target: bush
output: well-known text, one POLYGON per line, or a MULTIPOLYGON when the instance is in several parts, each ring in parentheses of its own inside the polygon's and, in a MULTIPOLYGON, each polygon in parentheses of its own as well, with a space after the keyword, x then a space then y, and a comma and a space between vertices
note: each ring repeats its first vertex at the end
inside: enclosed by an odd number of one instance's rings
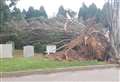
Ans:
POLYGON ((39 42, 40 43, 34 43, 33 45, 36 53, 44 53, 46 49, 46 44, 43 44, 39 42))

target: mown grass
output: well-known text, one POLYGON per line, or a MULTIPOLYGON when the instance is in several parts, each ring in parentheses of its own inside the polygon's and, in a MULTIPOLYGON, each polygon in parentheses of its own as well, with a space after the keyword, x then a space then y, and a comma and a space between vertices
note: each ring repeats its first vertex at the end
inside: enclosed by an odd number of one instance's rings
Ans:
POLYGON ((15 57, 17 58, 7 59, 0 59, 0 72, 4 72, 19 71, 27 70, 36 69, 48 69, 61 68, 65 67, 78 66, 95 65, 104 64, 106 63, 103 62, 99 62, 95 60, 89 61, 58 61, 50 60, 46 58, 42 57, 35 57, 29 58, 17 57, 19 58, 15 57))

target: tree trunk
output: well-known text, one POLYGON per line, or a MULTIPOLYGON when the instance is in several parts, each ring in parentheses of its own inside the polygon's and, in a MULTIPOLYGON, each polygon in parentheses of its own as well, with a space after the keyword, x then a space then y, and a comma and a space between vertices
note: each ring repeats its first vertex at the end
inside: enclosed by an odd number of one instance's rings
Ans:
POLYGON ((112 21, 110 35, 110 39, 112 40, 110 40, 113 48, 114 48, 116 58, 119 59, 120 59, 120 1, 118 0, 112 0, 111 4, 112 8, 112 16, 111 14, 112 18, 112 21))

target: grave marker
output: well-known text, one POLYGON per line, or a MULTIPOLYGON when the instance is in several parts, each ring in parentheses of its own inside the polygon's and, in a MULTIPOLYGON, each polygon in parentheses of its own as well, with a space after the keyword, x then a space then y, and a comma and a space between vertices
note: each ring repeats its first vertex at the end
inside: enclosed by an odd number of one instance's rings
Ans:
POLYGON ((53 53, 57 52, 56 51, 56 45, 47 45, 46 47, 46 51, 48 54, 53 53))
POLYGON ((0 58, 12 58, 13 56, 13 49, 12 44, 0 44, 0 58))
POLYGON ((23 53, 24 57, 30 57, 34 56, 34 46, 29 46, 31 45, 27 46, 24 46, 23 53))

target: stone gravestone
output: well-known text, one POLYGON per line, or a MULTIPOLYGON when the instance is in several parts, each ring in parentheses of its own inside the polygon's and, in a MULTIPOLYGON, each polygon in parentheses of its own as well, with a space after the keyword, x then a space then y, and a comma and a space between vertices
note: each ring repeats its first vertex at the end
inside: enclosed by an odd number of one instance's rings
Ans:
POLYGON ((0 58, 12 58, 13 56, 13 49, 12 44, 0 44, 0 58))
POLYGON ((47 44, 46 49, 47 54, 54 53, 56 52, 56 45, 48 45, 47 44))
POLYGON ((34 56, 34 46, 29 46, 31 45, 27 46, 24 46, 23 53, 24 57, 30 57, 34 56))
POLYGON ((13 51, 15 48, 15 43, 13 41, 9 41, 5 43, 8 44, 12 44, 13 51))

